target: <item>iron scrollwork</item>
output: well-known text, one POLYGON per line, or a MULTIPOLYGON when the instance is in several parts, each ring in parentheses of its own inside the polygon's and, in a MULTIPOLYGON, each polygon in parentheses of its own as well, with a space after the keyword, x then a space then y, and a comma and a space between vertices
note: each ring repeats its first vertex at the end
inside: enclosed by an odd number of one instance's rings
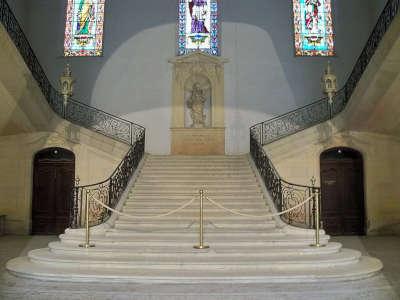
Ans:
MULTIPOLYGON (((282 179, 264 150, 261 143, 262 135, 262 123, 252 128, 250 132, 250 152, 253 159, 263 181, 279 213, 299 205, 313 195, 319 198, 320 192, 320 187, 306 186, 290 183, 282 179)), ((315 205, 315 198, 313 201, 309 201, 295 209, 281 216, 281 219, 285 222, 291 225, 304 228, 313 228, 314 224, 313 212, 313 208, 315 205)))
POLYGON ((130 145, 130 149, 118 167, 108 179, 99 183, 87 186, 75 186, 73 193, 73 203, 70 215, 70 226, 73 228, 80 228, 83 224, 86 197, 89 199, 89 215, 90 227, 103 223, 111 214, 92 199, 96 199, 111 207, 115 207, 144 154, 145 136, 145 129, 141 126, 75 100, 69 99, 67 106, 64 106, 62 95, 52 86, 23 31, 6 0, 0 0, 0 20, 33 76, 48 103, 55 113, 74 124, 84 127, 130 145))
MULTIPOLYGON (((378 20, 350 75, 342 89, 338 91, 331 106, 327 98, 323 98, 303 107, 299 108, 287 113, 261 123, 261 144, 265 145, 282 138, 298 132, 320 123, 324 122, 336 116, 343 110, 350 99, 357 85, 365 71, 377 49, 383 37, 389 28, 393 20, 399 11, 400 0, 389 0, 378 20)), ((260 124, 256 124, 253 128, 257 127, 260 124)))
MULTIPOLYGON (((295 206, 303 201, 313 193, 320 198, 321 196, 319 187, 307 186, 303 186, 286 182, 279 175, 265 151, 263 146, 333 118, 343 111, 346 106, 385 34, 388 30, 392 22, 399 12, 400 0, 389 0, 379 18, 348 79, 342 89, 337 92, 331 106, 327 98, 323 98, 310 104, 264 122, 257 124, 250 128, 250 149, 252 157, 267 188, 278 210, 282 211, 295 206)), ((282 220, 292 225, 309 228, 313 228, 315 225, 312 216, 317 209, 315 201, 282 216, 282 220)))
POLYGON ((84 227, 85 217, 84 213, 85 211, 86 198, 88 198, 89 208, 89 226, 95 226, 104 223, 111 216, 112 212, 102 206, 94 200, 99 201, 112 208, 115 208, 127 186, 131 178, 143 156, 145 151, 145 132, 143 128, 142 133, 137 136, 137 140, 133 144, 120 164, 110 177, 106 180, 96 184, 85 186, 76 186, 73 193, 74 197, 74 204, 71 211, 71 215, 70 228, 80 228, 84 227))

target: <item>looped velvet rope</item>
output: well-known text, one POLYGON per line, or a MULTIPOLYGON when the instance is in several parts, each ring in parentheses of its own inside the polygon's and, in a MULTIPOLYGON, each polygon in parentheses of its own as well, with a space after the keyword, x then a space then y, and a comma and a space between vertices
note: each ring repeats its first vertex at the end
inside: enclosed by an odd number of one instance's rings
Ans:
POLYGON ((178 212, 184 209, 192 204, 196 199, 197 198, 194 198, 191 200, 187 202, 178 208, 171 211, 170 212, 158 215, 151 215, 153 216, 144 215, 138 216, 140 215, 132 215, 120 212, 106 205, 100 201, 94 198, 93 199, 93 200, 105 208, 119 215, 131 218, 146 218, 144 219, 150 218, 148 219, 155 218, 159 218, 169 216, 178 212))
POLYGON ((206 198, 207 200, 215 206, 219 208, 229 212, 233 214, 245 217, 258 218, 266 218, 270 217, 279 216, 287 213, 294 210, 303 205, 311 200, 315 196, 310 196, 310 197, 293 207, 284 211, 278 213, 261 215, 254 215, 242 213, 236 210, 230 209, 218 203, 207 197, 206 198))
MULTIPOLYGON (((308 198, 302 202, 291 208, 281 212, 272 214, 271 213, 263 215, 254 215, 242 213, 236 210, 230 209, 220 204, 213 200, 208 197, 205 197, 210 203, 219 208, 232 214, 237 215, 244 217, 259 218, 265 218, 279 216, 290 212, 300 207, 308 202, 315 197, 313 196, 308 197, 308 198)), ((92 198, 95 202, 99 204, 103 207, 119 215, 131 218, 159 218, 169 216, 174 214, 184 209, 192 204, 196 199, 196 197, 182 205, 176 209, 172 210, 169 212, 162 214, 149 216, 147 215, 132 215, 120 212, 108 206, 102 202, 97 199, 92 198)))

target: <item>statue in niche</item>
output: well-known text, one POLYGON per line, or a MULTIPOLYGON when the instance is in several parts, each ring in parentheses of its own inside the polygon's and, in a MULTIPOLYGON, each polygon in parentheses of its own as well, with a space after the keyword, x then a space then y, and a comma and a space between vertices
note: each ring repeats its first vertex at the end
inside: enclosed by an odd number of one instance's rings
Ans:
POLYGON ((206 115, 204 113, 204 106, 206 101, 206 97, 204 95, 204 91, 200 88, 200 84, 198 83, 194 83, 193 86, 192 92, 190 98, 187 102, 187 105, 190 110, 190 114, 193 122, 191 126, 193 128, 204 128, 205 126, 206 115))

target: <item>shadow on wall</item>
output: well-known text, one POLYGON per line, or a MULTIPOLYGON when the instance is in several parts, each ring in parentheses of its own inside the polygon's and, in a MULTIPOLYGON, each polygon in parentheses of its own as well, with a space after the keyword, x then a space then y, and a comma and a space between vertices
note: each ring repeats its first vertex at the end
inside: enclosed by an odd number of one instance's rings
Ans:
MULTIPOLYGON (((107 111, 143 125, 147 128, 147 152, 158 154, 168 154, 170 147, 169 129, 171 122, 171 113, 170 109, 172 90, 172 69, 167 60, 174 57, 175 39, 176 24, 168 24, 144 30, 128 40, 117 49, 104 65, 97 78, 92 95, 91 104, 107 111)), ((225 114, 227 131, 226 146, 228 154, 240 154, 249 152, 249 127, 257 122, 262 121, 295 107, 295 100, 274 44, 268 33, 264 30, 256 26, 240 23, 223 23, 224 32, 223 39, 224 51, 222 55, 230 60, 225 69, 225 114)))

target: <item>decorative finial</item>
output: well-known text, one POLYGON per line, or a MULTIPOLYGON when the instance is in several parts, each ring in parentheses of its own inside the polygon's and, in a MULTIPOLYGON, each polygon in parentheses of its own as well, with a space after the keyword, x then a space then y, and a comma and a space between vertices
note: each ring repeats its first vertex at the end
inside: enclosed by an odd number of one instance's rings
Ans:
POLYGON ((64 99, 63 103, 64 105, 64 116, 65 116, 68 103, 68 99, 73 95, 73 86, 75 81, 72 75, 70 64, 66 64, 63 73, 60 77, 60 92, 64 99))
POLYGON ((316 181, 316 179, 314 175, 311 179, 311 183, 313 187, 315 187, 316 181))
POLYGON ((71 68, 69 63, 67 63, 64 69, 64 71, 63 76, 66 77, 72 77, 72 75, 71 68))
POLYGON ((328 99, 330 106, 330 118, 332 118, 332 107, 334 99, 335 94, 336 96, 337 88, 337 78, 335 74, 333 73, 330 60, 328 63, 324 73, 322 77, 323 92, 328 95, 328 99))
POLYGON ((325 74, 330 75, 332 74, 331 63, 332 62, 328 60, 328 62, 325 72, 325 74))

